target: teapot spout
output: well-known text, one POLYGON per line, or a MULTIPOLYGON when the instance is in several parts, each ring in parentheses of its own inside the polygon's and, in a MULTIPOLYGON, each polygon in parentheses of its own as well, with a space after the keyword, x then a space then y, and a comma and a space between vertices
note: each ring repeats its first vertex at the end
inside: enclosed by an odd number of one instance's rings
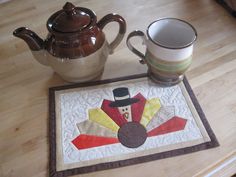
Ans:
POLYGON ((31 50, 32 53, 36 60, 40 63, 47 66, 49 65, 44 48, 44 41, 35 33, 27 28, 23 27, 21 27, 17 29, 13 32, 13 35, 22 39, 26 42, 31 50))
POLYGON ((22 39, 28 44, 29 48, 33 51, 38 51, 44 48, 44 41, 35 33, 27 28, 23 27, 19 27, 21 28, 17 28, 13 33, 13 35, 22 39))

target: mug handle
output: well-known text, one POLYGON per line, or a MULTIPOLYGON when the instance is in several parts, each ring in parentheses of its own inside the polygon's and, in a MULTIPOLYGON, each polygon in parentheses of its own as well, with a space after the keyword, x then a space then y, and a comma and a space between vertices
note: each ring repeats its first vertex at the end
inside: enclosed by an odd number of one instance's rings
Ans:
POLYGON ((116 37, 109 45, 110 51, 109 53, 112 54, 115 48, 119 45, 123 38, 126 31, 126 23, 124 19, 119 15, 114 13, 110 13, 112 14, 109 14, 103 17, 97 24, 97 26, 101 29, 103 29, 105 25, 106 25, 111 22, 118 22, 119 26, 119 31, 116 37))
POLYGON ((126 43, 129 49, 135 54, 141 58, 139 61, 141 64, 145 64, 146 63, 145 60, 145 55, 140 52, 135 48, 131 45, 130 41, 130 37, 131 38, 135 36, 138 36, 142 38, 144 44, 146 39, 144 32, 143 34, 143 32, 139 30, 134 30, 136 31, 131 32, 128 36, 126 40, 126 43))

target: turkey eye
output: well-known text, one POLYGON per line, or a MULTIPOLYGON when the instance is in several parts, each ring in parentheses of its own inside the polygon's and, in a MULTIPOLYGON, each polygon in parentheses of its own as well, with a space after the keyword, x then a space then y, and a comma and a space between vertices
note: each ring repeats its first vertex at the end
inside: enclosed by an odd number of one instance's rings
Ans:
POLYGON ((125 110, 126 109, 122 109, 123 113, 125 110))
POLYGON ((128 108, 126 108, 126 111, 128 111, 128 108))

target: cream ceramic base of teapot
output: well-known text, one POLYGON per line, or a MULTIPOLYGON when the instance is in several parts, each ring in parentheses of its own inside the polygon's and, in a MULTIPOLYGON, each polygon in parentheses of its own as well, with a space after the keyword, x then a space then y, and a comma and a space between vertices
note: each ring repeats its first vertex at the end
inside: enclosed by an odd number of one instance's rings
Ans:
POLYGON ((39 62, 44 65, 53 67, 51 68, 66 81, 71 82, 82 82, 95 79, 96 78, 103 73, 105 63, 109 54, 109 50, 108 43, 104 42, 103 46, 100 49, 86 57, 74 59, 61 59, 53 56, 49 53, 44 50, 36 51, 31 51, 33 55, 37 60, 39 62))

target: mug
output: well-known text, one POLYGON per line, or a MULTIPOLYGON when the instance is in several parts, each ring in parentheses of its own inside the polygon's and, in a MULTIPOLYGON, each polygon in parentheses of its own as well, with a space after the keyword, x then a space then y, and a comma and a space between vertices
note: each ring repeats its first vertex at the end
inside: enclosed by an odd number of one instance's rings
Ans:
POLYGON ((141 58, 140 61, 141 64, 147 64, 148 68, 148 72, 151 79, 160 84, 169 86, 174 85, 178 83, 183 80, 184 73, 190 66, 192 61, 193 45, 197 38, 197 34, 196 30, 192 25, 185 21, 179 19, 173 18, 162 18, 164 19, 159 19, 151 23, 148 27, 146 31, 146 35, 141 31, 137 30, 130 33, 127 38, 126 43, 129 49, 134 53, 141 58), (145 55, 132 46, 129 39, 135 36, 138 36, 142 38, 146 46, 146 50, 145 55))

